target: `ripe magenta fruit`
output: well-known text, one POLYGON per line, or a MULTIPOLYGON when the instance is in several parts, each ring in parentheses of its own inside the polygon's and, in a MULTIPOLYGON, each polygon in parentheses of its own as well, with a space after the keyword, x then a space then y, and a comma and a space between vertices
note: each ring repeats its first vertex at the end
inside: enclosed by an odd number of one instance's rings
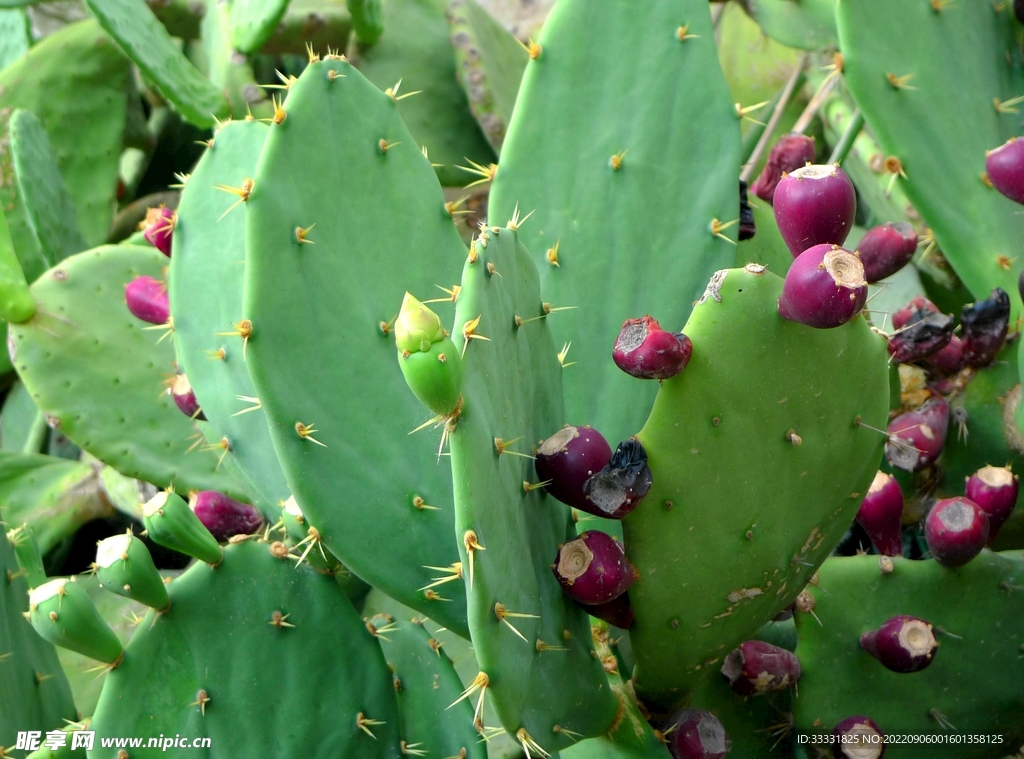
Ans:
POLYGON ((798 133, 791 133, 782 136, 771 149, 763 171, 750 189, 756 196, 771 204, 773 201, 777 186, 784 175, 812 163, 815 157, 815 146, 814 139, 798 133))
POLYGON ((944 566, 951 567, 962 566, 978 555, 988 542, 990 529, 988 515, 973 501, 962 496, 938 501, 933 507, 925 521, 925 536, 928 547, 936 561, 944 566))
POLYGON ((911 225, 906 222, 881 224, 868 230, 858 243, 857 250, 865 269, 865 278, 870 283, 875 283, 897 272, 910 262, 917 248, 918 236, 911 225))
POLYGON ((989 544, 994 540, 998 531, 1009 517, 1015 506, 1019 490, 1019 480, 1009 466, 1005 467, 985 466, 969 477, 966 482, 965 495, 987 514, 989 522, 989 544))
POLYGON ((692 342, 683 334, 664 331, 655 319, 646 315, 639 319, 629 319, 623 324, 612 351, 612 357, 617 366, 629 375, 642 379, 668 380, 684 369, 692 354, 692 342))
POLYGON ((885 735, 876 723, 866 716, 855 716, 844 719, 833 728, 832 735, 834 739, 833 748, 833 759, 883 759, 885 751, 885 735))
POLYGON ((143 228, 143 234, 146 240, 166 256, 171 257, 172 236, 177 219, 176 212, 163 206, 148 209, 143 228))
POLYGON ((747 183, 741 179, 739 183, 740 195, 739 225, 738 234, 738 240, 743 241, 751 239, 756 235, 756 224, 753 211, 749 203, 747 183))
POLYGON ((588 479, 607 465, 612 456, 610 445, 598 431, 588 426, 566 426, 540 444, 536 454, 535 467, 540 480, 548 483, 545 487, 548 493, 563 503, 579 509, 589 508, 584 491, 584 486, 588 479))
POLYGON ((923 318, 929 313, 940 313, 939 309, 936 305, 926 298, 922 296, 917 296, 904 306, 892 314, 892 321, 894 329, 900 329, 907 325, 911 320, 923 318))
POLYGON ((667 746, 674 759, 723 759, 732 747, 723 725, 711 712, 695 709, 684 709, 673 716, 668 723, 667 746))
POLYGON ((1018 203, 1024 204, 1024 141, 1017 138, 1012 138, 1001 146, 991 151, 987 151, 986 158, 986 172, 993 186, 1003 195, 1018 203))
POLYGON ((630 629, 634 619, 634 613, 629 598, 628 592, 626 592, 611 601, 601 604, 585 606, 588 614, 621 629, 630 629))
POLYGON ((777 311, 785 319, 821 329, 838 327, 849 321, 863 309, 867 296, 867 284, 863 275, 863 266, 855 255, 832 244, 820 244, 806 250, 796 258, 786 275, 777 311))
POLYGON ((636 577, 634 568, 627 558, 621 544, 606 533, 596 530, 584 531, 579 537, 564 544, 560 547, 552 570, 565 592, 577 602, 584 605, 604 604, 615 599, 625 593, 636 577))
POLYGON ((761 640, 751 640, 743 643, 727 655, 721 669, 721 673, 735 693, 745 696, 762 695, 769 692, 778 691, 794 686, 801 674, 800 662, 792 652, 761 640))
POLYGON ((918 408, 900 415, 891 421, 887 428, 888 438, 885 447, 886 458, 893 466, 911 472, 920 470, 934 463, 941 453, 945 443, 949 418, 949 406, 945 399, 940 396, 934 396, 918 408))
POLYGON ((900 673, 910 673, 919 671, 929 666, 933 659, 937 646, 930 623, 916 617, 901 615, 889 619, 876 630, 864 633, 860 638, 860 645, 868 653, 892 671, 900 673))
POLYGON ((170 388, 170 392, 175 404, 183 413, 192 418, 202 421, 207 421, 199 405, 194 392, 185 374, 176 374, 170 388))
POLYGON ((263 524, 262 516, 253 506, 236 501, 219 492, 213 491, 199 491, 190 497, 189 505, 203 524, 219 542, 223 542, 236 535, 248 535, 257 531, 263 524))
POLYGON ((946 346, 927 357, 927 362, 933 366, 941 373, 949 375, 959 372, 964 366, 963 343, 956 334, 950 336, 950 339, 946 346))
POLYGON ((893 360, 898 363, 906 363, 919 360, 938 352, 949 344, 955 324, 952 317, 941 313, 927 312, 922 309, 903 327, 897 330, 889 336, 888 349, 893 360))
POLYGON ((964 349, 964 360, 967 366, 978 368, 990 364, 1004 343, 1007 335, 1010 312, 1010 303, 1008 294, 998 287, 991 291, 989 298, 963 307, 961 315, 961 337, 964 349))
POLYGON ((161 325, 167 323, 170 316, 169 300, 165 283, 148 276, 139 276, 125 286, 125 297, 129 311, 136 317, 149 323, 161 325))
POLYGON ((794 257, 814 246, 822 244, 841 246, 845 241, 852 227, 856 211, 856 197, 853 184, 844 171, 836 165, 808 165, 791 172, 782 178, 775 191, 773 205, 779 231, 794 257))
POLYGON ((889 474, 878 471, 857 513, 856 520, 867 533, 876 549, 884 556, 898 556, 902 554, 902 517, 904 501, 901 488, 897 480, 889 474))
POLYGON ((652 484, 652 476, 647 461, 647 454, 641 443, 634 437, 619 444, 606 466, 589 478, 584 486, 585 502, 581 509, 597 516, 614 519, 620 519, 635 508, 648 493, 652 484))

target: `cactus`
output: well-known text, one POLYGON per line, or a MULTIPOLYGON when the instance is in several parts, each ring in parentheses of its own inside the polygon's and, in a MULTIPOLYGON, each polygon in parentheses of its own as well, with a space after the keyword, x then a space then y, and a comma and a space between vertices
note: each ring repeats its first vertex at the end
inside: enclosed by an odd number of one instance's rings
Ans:
POLYGON ((800 49, 811 50, 838 45, 839 41, 836 30, 835 15, 839 0, 801 0, 795 3, 788 0, 743 0, 742 6, 760 26, 765 34, 783 44, 800 49))
POLYGON ((231 40, 233 48, 247 54, 255 53, 267 42, 282 19, 288 7, 288 2, 281 0, 235 0, 230 4, 231 40))
POLYGON ((5 215, 0 209, 0 319, 10 322, 22 323, 35 316, 36 306, 15 250, 5 215))

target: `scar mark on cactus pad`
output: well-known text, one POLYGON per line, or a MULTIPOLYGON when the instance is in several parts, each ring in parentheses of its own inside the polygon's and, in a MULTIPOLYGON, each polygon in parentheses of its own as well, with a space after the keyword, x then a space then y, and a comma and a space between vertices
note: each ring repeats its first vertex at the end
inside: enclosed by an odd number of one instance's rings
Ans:
POLYGON ((702 305, 706 302, 709 297, 720 303, 722 300, 720 292, 728 273, 728 269, 722 269, 715 272, 712 276, 702 296, 694 304, 695 306, 702 305))

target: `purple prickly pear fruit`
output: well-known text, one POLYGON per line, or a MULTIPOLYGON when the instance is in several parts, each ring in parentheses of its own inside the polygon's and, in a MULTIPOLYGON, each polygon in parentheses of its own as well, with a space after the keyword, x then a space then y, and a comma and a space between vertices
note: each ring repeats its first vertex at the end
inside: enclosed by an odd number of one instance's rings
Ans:
POLYGON ((885 752, 885 735, 877 724, 867 716, 853 716, 845 719, 838 723, 832 730, 833 742, 833 759, 883 759, 885 752))
POLYGON ((639 319, 628 319, 623 325, 613 347, 612 356, 617 366, 631 376, 642 379, 668 379, 680 373, 686 366, 692 354, 692 344, 689 338, 681 333, 674 333, 663 330, 655 319, 646 315, 639 319))
POLYGON ((708 711, 693 709, 684 709, 673 716, 669 722, 670 731, 666 736, 668 750, 674 759, 723 759, 731 748, 730 741, 724 727, 715 715, 708 711))
POLYGON ((176 212, 163 206, 148 209, 145 221, 143 223, 143 232, 145 239, 167 257, 171 256, 172 237, 177 219, 176 212))
POLYGON ((194 392, 185 374, 177 374, 174 378, 170 388, 170 393, 177 407, 185 414, 191 418, 206 422, 206 418, 199 405, 194 392))
POLYGON ((1024 204, 1024 141, 1017 138, 1011 138, 1001 146, 986 153, 986 173, 993 187, 1006 197, 1018 203, 1024 204))
POLYGON ((589 606, 608 603, 625 593, 636 578, 636 570, 627 558, 621 544, 606 533, 596 530, 584 531, 579 537, 562 545, 559 549, 552 571, 567 594, 578 603, 589 606))
POLYGON ((917 296, 906 305, 895 312, 892 316, 892 322, 895 329, 900 329, 904 327, 913 320, 924 318, 929 313, 940 313, 939 309, 936 305, 926 298, 922 296, 917 296))
POLYGON ((898 556, 902 554, 902 532, 903 496, 901 488, 897 480, 889 474, 878 471, 857 513, 856 520, 867 533, 876 549, 884 556, 898 556))
POLYGON ((191 495, 189 505, 203 524, 219 542, 223 542, 236 535, 248 535, 257 531, 263 524, 262 516, 253 506, 236 501, 219 492, 213 491, 200 491, 191 495))
POLYGON ((937 562, 945 567, 958 567, 967 563, 979 554, 988 542, 990 529, 988 515, 973 501, 964 497, 955 497, 938 501, 933 507, 925 521, 925 536, 928 547, 937 562))
POLYGON ((741 179, 739 184, 740 192, 740 200, 739 221, 738 240, 743 241, 751 239, 756 235, 756 225, 754 215, 748 199, 748 190, 747 183, 741 179))
POLYGON ((149 276, 139 276, 125 286, 125 296, 128 309, 135 317, 150 323, 160 325, 167 323, 170 317, 170 310, 166 284, 149 276))
POLYGON ((815 146, 814 139, 798 133, 791 133, 781 137, 771 149, 765 165, 760 175, 751 188, 752 193, 772 205, 777 186, 783 176, 813 162, 815 157, 815 146))
POLYGON ((921 311, 903 327, 889 336, 888 351, 896 363, 906 363, 922 359, 939 351, 949 344, 955 324, 953 317, 945 314, 921 311))
POLYGON ((918 471, 934 463, 941 453, 945 443, 949 418, 949 406, 945 399, 940 396, 934 396, 918 408, 900 415, 891 421, 886 429, 888 437, 885 447, 886 458, 893 466, 911 472, 918 471))
POLYGON ((838 327, 848 322, 863 309, 867 296, 867 285, 863 275, 863 266, 856 256, 832 244, 820 244, 806 250, 798 256, 787 272, 778 305, 778 312, 785 319, 821 329, 838 327))
POLYGON ((541 481, 548 482, 545 490, 558 500, 575 508, 583 509, 587 507, 584 486, 588 479, 607 465, 612 456, 610 445, 598 431, 588 426, 566 426, 540 444, 536 454, 535 464, 536 472, 541 481))
POLYGON ((588 614, 624 630, 631 628, 634 618, 634 614, 627 592, 609 602, 603 604, 591 605, 584 607, 588 614))
POLYGON ((897 272, 910 262, 917 248, 918 236, 912 226, 906 222, 882 224, 867 231, 858 244, 857 251, 865 268, 865 277, 869 283, 875 283, 897 272))
POLYGON ((988 299, 964 306, 961 315, 961 337, 964 348, 964 359, 967 366, 978 368, 985 366, 993 360, 1005 341, 1007 333, 1010 314, 1010 303, 1008 294, 1000 288, 994 288, 988 299))
POLYGON ((620 519, 634 509, 648 493, 652 484, 652 476, 647 461, 647 454, 642 444, 634 437, 620 443, 606 466, 589 478, 584 486, 585 502, 580 508, 586 512, 606 518, 620 519))
POLYGON ((759 640, 746 641, 727 655, 720 671, 734 692, 742 696, 761 695, 770 692, 783 690, 795 685, 801 674, 800 662, 794 654, 787 650, 759 640))
POLYGON ((999 530, 1011 514, 1015 506, 1019 490, 1019 480, 1009 466, 1003 467, 985 466, 969 477, 966 482, 965 495, 987 514, 989 522, 989 545, 994 540, 999 530))
POLYGON ((916 617, 901 615, 889 619, 876 630, 866 632, 860 636, 860 647, 890 670, 899 673, 910 673, 920 671, 931 664, 937 645, 930 623, 916 617))
POLYGON ((945 347, 927 357, 927 361, 940 372, 947 375, 957 374, 964 366, 963 343, 957 335, 951 335, 950 340, 945 347))
POLYGON ((780 180, 774 195, 774 210, 780 233, 795 258, 812 246, 823 244, 842 246, 852 227, 856 211, 856 197, 853 184, 845 172, 836 165, 808 165, 787 174, 780 180))

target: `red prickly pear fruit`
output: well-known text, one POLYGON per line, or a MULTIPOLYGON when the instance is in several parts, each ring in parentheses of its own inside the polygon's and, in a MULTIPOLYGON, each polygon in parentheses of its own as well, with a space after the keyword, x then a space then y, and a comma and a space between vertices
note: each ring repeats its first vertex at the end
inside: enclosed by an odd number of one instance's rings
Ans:
POLYGON ((954 327, 954 320, 952 316, 940 313, 926 312, 922 310, 918 312, 912 320, 889 336, 888 349, 892 359, 898 363, 906 363, 923 359, 943 349, 950 341, 954 327))
POLYGON ((559 501, 576 508, 582 509, 587 507, 584 486, 588 479, 607 465, 613 455, 607 440, 596 430, 588 426, 566 426, 540 444, 536 454, 535 464, 536 472, 541 481, 547 482, 546 491, 559 501))
POLYGON ((185 414, 191 418, 206 422, 206 418, 199 405, 194 392, 185 374, 177 374, 174 379, 170 389, 170 393, 177 407, 185 414))
POLYGON ((857 251, 865 268, 865 278, 870 283, 875 283, 896 273, 910 262, 916 250, 918 242, 918 235, 910 224, 906 222, 882 224, 867 231, 858 244, 857 251))
POLYGON ((993 187, 1006 197, 1018 203, 1024 204, 1024 141, 1017 138, 1011 138, 1001 146, 986 153, 986 173, 993 187))
POLYGON ((888 424, 887 431, 888 438, 885 447, 886 458, 893 466, 911 472, 918 471, 934 463, 941 453, 945 443, 949 418, 949 406, 945 399, 940 396, 934 396, 915 410, 899 415, 888 424))
POLYGON ((769 643, 758 640, 746 641, 727 655, 721 669, 721 673, 735 693, 745 696, 760 695, 789 688, 795 685, 801 674, 800 662, 792 652, 769 643))
POLYGON ((723 759, 732 747, 724 727, 717 717, 709 711, 693 709, 684 709, 673 716, 670 720, 666 737, 668 750, 674 759, 723 759))
POLYGON ((624 549, 618 541, 600 530, 582 532, 579 537, 560 546, 555 562, 552 566, 552 570, 565 592, 578 603, 587 606, 604 604, 617 598, 626 592, 637 576, 635 569, 626 557, 624 549))
POLYGON ((683 334, 664 331, 655 319, 646 315, 639 319, 630 319, 624 322, 613 347, 612 356, 617 366, 631 376, 642 379, 668 379, 680 373, 686 366, 692 354, 692 342, 683 334))
POLYGON ((1008 294, 1000 288, 996 288, 991 291, 989 298, 963 307, 961 315, 961 337, 964 348, 964 359, 967 366, 978 368, 988 365, 993 360, 1005 341, 1007 333, 1010 314, 1010 303, 1008 294))
POLYGON ((620 443, 606 466, 589 478, 584 486, 585 502, 581 509, 597 516, 613 519, 620 519, 634 509, 648 493, 652 484, 652 476, 647 461, 647 454, 642 444, 635 437, 620 443))
POLYGON ((219 542, 223 542, 236 535, 249 535, 257 531, 264 523, 259 511, 250 505, 236 501, 219 492, 213 491, 199 491, 190 497, 189 505, 203 524, 219 542))
POLYGON ((867 533, 876 549, 884 556, 898 556, 902 554, 902 518, 904 501, 901 488, 896 478, 884 472, 878 471, 857 513, 856 520, 867 533))
POLYGON ((936 305, 926 298, 922 296, 917 296, 906 305, 895 312, 892 316, 892 322, 895 329, 900 329, 904 327, 913 320, 924 318, 929 313, 940 313, 939 309, 936 305))
POLYGON ((852 227, 856 211, 856 196, 853 184, 845 172, 836 165, 808 165, 789 173, 780 180, 774 195, 774 210, 780 233, 795 258, 809 248, 822 244, 841 246, 845 241, 852 227))
POLYGON ((129 311, 136 317, 147 322, 159 325, 166 324, 170 317, 170 310, 166 284, 161 281, 148 276, 138 276, 125 286, 125 297, 129 311))
POLYGON ((964 366, 964 356, 963 343, 957 335, 951 335, 949 341, 945 347, 927 357, 927 362, 937 369, 941 373, 948 375, 957 374, 964 366))
POLYGON ((989 522, 989 545, 994 540, 999 530, 1011 514, 1015 506, 1019 491, 1019 480, 1009 466, 1003 467, 985 466, 969 477, 966 482, 965 495, 987 514, 989 522))
POLYGON ((863 309, 867 296, 867 284, 863 276, 863 266, 856 256, 833 244, 820 244, 806 250, 796 258, 786 275, 777 311, 785 319, 821 329, 835 328, 847 323, 863 309))
POLYGON ((167 257, 171 257, 171 249, 173 233, 177 219, 176 212, 163 206, 148 209, 145 221, 143 223, 143 232, 145 239, 167 257))
POLYGON ((938 645, 933 634, 931 624, 921 619, 911 616, 901 615, 890 618, 877 629, 861 634, 860 641, 861 648, 882 663, 889 670, 899 673, 910 673, 922 670, 931 664, 938 645))
POLYGON ((739 225, 738 236, 738 240, 743 241, 751 239, 756 235, 756 225, 754 215, 748 199, 748 190, 747 183, 741 179, 739 183, 740 195, 739 225))
POLYGON ((631 627, 634 620, 634 614, 627 592, 609 602, 603 604, 591 605, 584 607, 588 614, 621 629, 627 630, 631 627))
POLYGON ((883 759, 885 752, 885 735, 877 724, 867 716, 853 716, 845 719, 838 723, 832 730, 833 742, 833 759, 883 759))
POLYGON ((937 562, 945 567, 958 567, 967 563, 979 554, 988 542, 990 529, 988 515, 973 501, 964 497, 955 497, 938 501, 933 507, 925 521, 925 536, 928 547, 937 562))
POLYGON ((751 188, 752 193, 772 205, 777 186, 783 176, 813 162, 815 157, 815 146, 814 139, 798 133, 791 133, 781 137, 771 149, 765 165, 760 175, 751 188))

